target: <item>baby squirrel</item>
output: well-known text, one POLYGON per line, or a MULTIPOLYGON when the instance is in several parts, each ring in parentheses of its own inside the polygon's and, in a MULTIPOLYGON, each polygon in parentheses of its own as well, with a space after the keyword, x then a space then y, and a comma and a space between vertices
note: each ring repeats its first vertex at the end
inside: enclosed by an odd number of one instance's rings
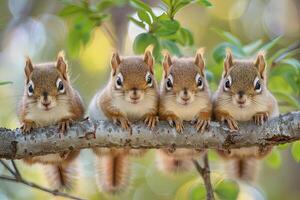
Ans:
MULTIPOLYGON (((33 65, 29 57, 28 59, 27 57, 25 69, 25 85, 24 94, 18 108, 18 114, 21 125, 22 123, 21 129, 24 134, 29 133, 34 128, 58 124, 60 133, 67 131, 71 122, 77 120, 83 119, 84 115, 84 107, 80 95, 72 88, 68 74, 68 66, 65 60, 63 52, 58 53, 57 62, 44 63, 33 65)), ((31 164, 36 163, 45 164, 47 178, 51 186, 55 189, 71 189, 73 181, 75 169, 73 165, 75 158, 79 155, 79 151, 71 151, 63 154, 51 154, 43 156, 29 157, 23 159, 26 163, 31 164)))
MULTIPOLYGON (((264 55, 261 51, 254 61, 240 60, 234 60, 230 49, 228 49, 224 63, 224 68, 221 80, 218 89, 214 95, 213 101, 214 107, 214 115, 217 120, 222 122, 226 122, 230 130, 233 132, 238 130, 238 121, 249 121, 253 120, 257 125, 261 125, 271 117, 279 116, 277 101, 267 88, 267 84, 266 63, 264 55)), ((270 152, 272 147, 267 147, 262 150, 257 147, 250 147, 231 150, 230 152, 219 151, 220 155, 227 160, 230 168, 229 173, 236 178, 249 182, 254 181, 256 172, 257 159, 262 158, 270 152)))
MULTIPOLYGON (((157 84, 154 75, 154 60, 151 47, 145 50, 144 56, 130 56, 120 58, 119 53, 114 53, 111 59, 111 74, 109 82, 104 89, 96 94, 90 104, 89 109, 89 115, 93 121, 106 118, 121 126, 125 130, 131 131, 130 124, 133 122, 143 120, 149 128, 153 128, 156 124, 158 120, 157 111, 158 113, 158 93, 157 84)), ((96 164, 97 176, 96 178, 99 189, 109 193, 118 193, 125 189, 128 185, 130 169, 129 166, 129 156, 143 153, 143 150, 123 149, 93 148, 94 151, 97 156, 96 164)))
MULTIPOLYGON (((189 121, 194 124, 197 131, 202 132, 209 126, 212 110, 212 105, 208 83, 205 77, 205 65, 203 57, 204 49, 199 49, 196 54, 195 58, 172 58, 166 51, 163 62, 163 77, 161 83, 160 91, 159 114, 159 119, 168 121, 170 125, 175 127, 178 133, 184 132, 183 121, 189 121)), ((172 171, 172 172, 181 171, 188 169, 192 166, 192 158, 197 157, 202 154, 201 151, 182 149, 178 149, 171 153, 166 149, 162 149, 157 151, 158 168, 163 171, 167 172, 172 171)))

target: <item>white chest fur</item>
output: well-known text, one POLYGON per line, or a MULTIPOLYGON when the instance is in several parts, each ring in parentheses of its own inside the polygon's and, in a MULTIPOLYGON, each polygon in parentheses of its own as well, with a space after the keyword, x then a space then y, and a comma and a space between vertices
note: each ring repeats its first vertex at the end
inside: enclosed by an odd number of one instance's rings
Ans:
POLYGON ((36 106, 33 106, 29 108, 29 112, 26 114, 25 119, 34 121, 35 122, 37 126, 43 126, 54 125, 58 123, 59 121, 72 115, 70 111, 70 107, 69 104, 65 103, 60 103, 55 107, 50 110, 46 111, 41 109, 36 106))
POLYGON ((135 104, 133 104, 125 100, 121 97, 122 98, 114 98, 112 101, 112 105, 118 109, 124 114, 125 114, 130 121, 134 121, 141 120, 144 115, 150 112, 155 108, 156 104, 156 98, 152 96, 145 96, 139 103, 135 104))

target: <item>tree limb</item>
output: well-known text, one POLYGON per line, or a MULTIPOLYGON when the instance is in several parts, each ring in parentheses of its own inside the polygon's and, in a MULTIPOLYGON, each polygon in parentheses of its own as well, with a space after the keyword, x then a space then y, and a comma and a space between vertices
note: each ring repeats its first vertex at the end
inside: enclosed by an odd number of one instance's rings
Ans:
POLYGON ((49 188, 44 187, 29 181, 25 180, 19 172, 19 171, 14 161, 12 160, 13 169, 4 161, 0 159, 1 164, 10 172, 12 176, 2 175, 0 175, 0 180, 2 180, 14 182, 23 184, 28 186, 32 188, 36 188, 37 189, 51 194, 55 196, 58 196, 67 198, 75 200, 84 200, 82 199, 57 190, 47 189, 49 188))
POLYGON ((208 158, 208 154, 206 152, 203 158, 203 160, 204 165, 202 168, 201 166, 198 162, 197 160, 193 160, 193 162, 197 171, 198 171, 202 178, 203 179, 206 190, 206 200, 214 200, 214 191, 211 183, 210 174, 210 170, 208 158))
POLYGON ((36 129, 27 135, 23 135, 19 129, 13 130, 4 128, 0 128, 0 158, 13 159, 20 159, 29 156, 34 156, 65 152, 75 149, 79 149, 95 147, 109 147, 122 148, 126 147, 147 149, 152 148, 168 148, 172 149, 181 148, 192 148, 199 149, 203 148, 228 150, 234 148, 255 146, 264 147, 267 145, 275 145, 292 142, 300 139, 300 112, 293 112, 282 115, 267 122, 261 126, 256 126, 253 122, 243 123, 239 123, 240 130, 235 133, 230 133, 227 127, 216 122, 212 122, 210 128, 203 134, 196 132, 195 128, 188 123, 185 123, 185 127, 183 135, 178 133, 165 122, 160 122, 158 126, 153 130, 148 129, 147 127, 140 123, 132 125, 132 132, 124 131, 119 127, 108 121, 99 121, 94 125, 88 119, 81 122, 74 123, 66 134, 61 139, 57 126, 41 128, 36 129))

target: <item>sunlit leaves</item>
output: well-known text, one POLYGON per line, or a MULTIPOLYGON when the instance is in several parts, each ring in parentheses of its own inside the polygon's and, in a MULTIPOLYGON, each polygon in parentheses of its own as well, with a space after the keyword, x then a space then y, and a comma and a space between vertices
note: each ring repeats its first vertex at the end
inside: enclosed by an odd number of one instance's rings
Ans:
POLYGON ((277 148, 273 148, 271 153, 266 157, 266 163, 271 167, 275 169, 277 169, 281 166, 282 160, 281 155, 278 149, 277 148))
POLYGON ((228 180, 226 179, 224 180, 216 186, 215 191, 216 195, 218 196, 220 200, 236 200, 238 196, 239 192, 239 188, 238 184, 234 181, 232 180, 228 180))
POLYGON ((135 39, 133 45, 133 49, 136 54, 140 54, 144 53, 144 51, 148 46, 152 44, 154 47, 154 51, 153 53, 156 58, 159 55, 160 51, 160 45, 158 39, 153 34, 149 33, 140 33, 135 39))
POLYGON ((293 143, 292 146, 291 151, 292 155, 295 160, 295 161, 300 162, 300 141, 297 141, 293 143))
POLYGON ((0 86, 3 85, 12 84, 14 82, 10 81, 0 81, 0 86))

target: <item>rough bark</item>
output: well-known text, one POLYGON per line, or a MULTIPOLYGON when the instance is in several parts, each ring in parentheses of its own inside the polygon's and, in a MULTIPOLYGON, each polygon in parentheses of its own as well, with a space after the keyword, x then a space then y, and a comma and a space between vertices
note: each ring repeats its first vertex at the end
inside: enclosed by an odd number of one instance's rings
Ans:
POLYGON ((192 125, 185 123, 185 127, 183 135, 178 133, 165 122, 160 122, 158 126, 152 131, 140 123, 132 125, 132 131, 124 131, 119 127, 107 121, 100 121, 93 125, 88 119, 81 122, 74 123, 68 132, 61 137, 57 126, 36 129, 27 135, 23 135, 19 129, 13 130, 4 128, 0 128, 0 158, 13 159, 19 159, 30 155, 35 156, 61 152, 65 152, 69 150, 96 147, 112 147, 151 148, 161 148, 161 147, 173 149, 180 148, 192 148, 227 149, 243 147, 258 146, 263 147, 267 145, 275 145, 292 142, 300 139, 300 112, 293 112, 282 115, 267 122, 261 126, 256 126, 253 122, 245 123, 239 123, 239 131, 231 134, 225 125, 212 122, 210 128, 204 134, 198 133, 192 125))

